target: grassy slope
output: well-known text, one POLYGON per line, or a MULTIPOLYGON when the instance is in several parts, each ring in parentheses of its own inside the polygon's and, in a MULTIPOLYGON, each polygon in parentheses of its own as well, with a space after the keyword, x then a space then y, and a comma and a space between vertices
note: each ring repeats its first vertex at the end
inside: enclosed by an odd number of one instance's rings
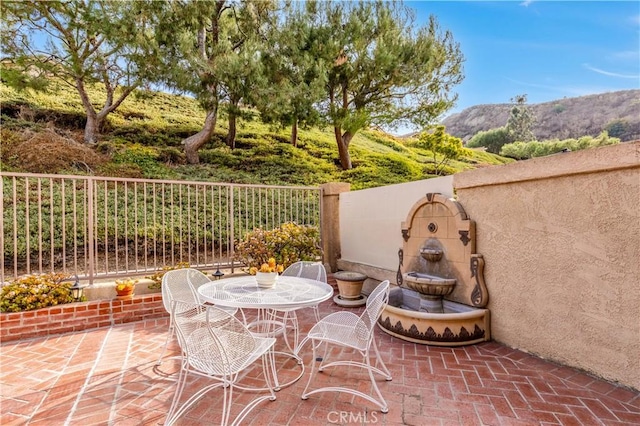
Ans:
MULTIPOLYGON (((93 173, 104 175, 121 175, 246 183, 297 185, 314 185, 331 181, 351 182, 353 190, 422 179, 432 176, 425 173, 425 168, 430 160, 426 152, 410 147, 411 143, 374 130, 360 131, 349 146, 354 168, 343 172, 339 166, 337 149, 331 129, 301 129, 297 149, 288 143, 289 129, 280 130, 271 128, 258 121, 239 121, 237 147, 233 152, 223 143, 227 128, 225 118, 219 118, 215 137, 200 150, 201 165, 185 165, 180 143, 182 139, 198 131, 204 119, 204 113, 192 98, 161 93, 138 93, 141 95, 129 97, 115 113, 111 114, 101 142, 96 149, 103 154, 104 162, 92 169, 93 173)), ((48 123, 55 125, 57 133, 66 135, 73 134, 75 140, 81 140, 83 113, 75 91, 60 84, 51 86, 50 93, 16 92, 0 84, 0 97, 3 107, 3 152, 12 152, 7 141, 26 140, 25 129, 43 132, 48 123), (17 111, 19 105, 26 105, 18 115, 17 111)), ((512 160, 473 150, 470 155, 451 164, 451 173, 483 166, 506 163, 512 160)), ((17 156, 3 155, 3 170, 30 171, 30 165, 17 156)), ((56 172, 80 173, 71 166, 56 172)), ((91 99, 101 99, 97 93, 91 99)))

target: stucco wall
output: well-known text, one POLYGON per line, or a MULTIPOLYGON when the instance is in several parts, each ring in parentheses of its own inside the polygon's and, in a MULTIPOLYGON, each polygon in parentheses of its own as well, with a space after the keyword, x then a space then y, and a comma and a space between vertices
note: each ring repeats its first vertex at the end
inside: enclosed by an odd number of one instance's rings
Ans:
POLYGON ((488 307, 492 313, 492 335, 495 340, 558 362, 592 372, 599 376, 640 390, 640 142, 636 142, 556 155, 458 174, 453 177, 458 199, 476 226, 476 251, 484 256, 486 281, 490 299, 488 307))
POLYGON ((415 202, 424 197, 428 192, 440 193, 450 198, 453 193, 452 184, 453 180, 452 175, 438 178, 349 192, 340 193, 339 218, 339 227, 341 247, 341 261, 338 265, 351 263, 369 265, 395 272, 398 267, 398 250, 402 247, 401 222, 405 220, 408 213, 415 202))

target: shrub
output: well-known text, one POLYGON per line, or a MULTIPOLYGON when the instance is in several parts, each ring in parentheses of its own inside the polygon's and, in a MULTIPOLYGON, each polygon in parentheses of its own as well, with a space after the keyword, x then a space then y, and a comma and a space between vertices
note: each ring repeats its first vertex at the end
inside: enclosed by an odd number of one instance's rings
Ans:
POLYGON ((74 302, 70 288, 72 285, 70 281, 62 282, 70 276, 62 273, 51 273, 40 275, 30 275, 19 278, 15 280, 11 283, 2 287, 0 294, 0 312, 17 312, 36 309, 68 303, 74 302))
POLYGON ((535 157, 539 157, 565 151, 574 151, 607 145, 617 144, 621 141, 617 138, 609 137, 606 130, 596 137, 588 136, 584 136, 578 139, 554 140, 549 140, 541 142, 517 142, 503 146, 501 151, 501 155, 517 159, 527 159, 535 157))
POLYGON ((495 154, 499 153, 502 147, 506 144, 514 142, 514 139, 506 127, 502 127, 479 132, 471 138, 467 144, 467 148, 485 147, 487 151, 495 154))
POLYGON ((274 258, 278 264, 282 264, 285 268, 298 261, 315 261, 321 255, 319 231, 316 227, 299 225, 289 222, 275 229, 267 230, 257 228, 250 232, 240 241, 235 245, 235 257, 245 265, 260 265, 268 262, 270 258, 274 258))

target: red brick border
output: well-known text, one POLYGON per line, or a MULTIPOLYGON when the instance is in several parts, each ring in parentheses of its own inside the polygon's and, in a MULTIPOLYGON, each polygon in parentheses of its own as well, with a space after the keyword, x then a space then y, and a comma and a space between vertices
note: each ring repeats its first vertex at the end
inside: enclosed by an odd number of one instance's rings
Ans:
POLYGON ((162 302, 162 296, 159 292, 150 294, 140 295, 127 300, 99 300, 59 305, 38 310, 10 313, 0 313, 0 342, 10 341, 57 334, 137 321, 168 316, 162 302))

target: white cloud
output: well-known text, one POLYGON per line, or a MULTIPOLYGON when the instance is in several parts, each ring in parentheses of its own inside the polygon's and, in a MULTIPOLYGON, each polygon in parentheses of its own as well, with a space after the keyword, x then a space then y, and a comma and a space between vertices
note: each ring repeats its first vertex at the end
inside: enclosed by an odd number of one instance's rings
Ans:
POLYGON ((589 70, 603 75, 620 78, 633 79, 640 79, 640 75, 633 75, 621 74, 608 71, 593 67, 588 64, 583 64, 584 67, 589 70))
POLYGON ((628 60, 637 60, 640 56, 640 51, 629 50, 627 51, 623 51, 615 52, 609 55, 609 57, 613 59, 628 60))
MULTIPOLYGON (((545 90, 555 93, 559 93, 566 96, 581 96, 619 90, 611 87, 593 86, 576 86, 554 85, 531 83, 515 80, 510 78, 506 78, 508 81, 521 86, 545 90)), ((531 96, 530 102, 536 102, 534 103, 543 102, 542 100, 534 100, 534 96, 531 96)))
POLYGON ((522 2, 521 1, 520 6, 528 7, 531 3, 533 3, 534 0, 526 0, 522 2))

